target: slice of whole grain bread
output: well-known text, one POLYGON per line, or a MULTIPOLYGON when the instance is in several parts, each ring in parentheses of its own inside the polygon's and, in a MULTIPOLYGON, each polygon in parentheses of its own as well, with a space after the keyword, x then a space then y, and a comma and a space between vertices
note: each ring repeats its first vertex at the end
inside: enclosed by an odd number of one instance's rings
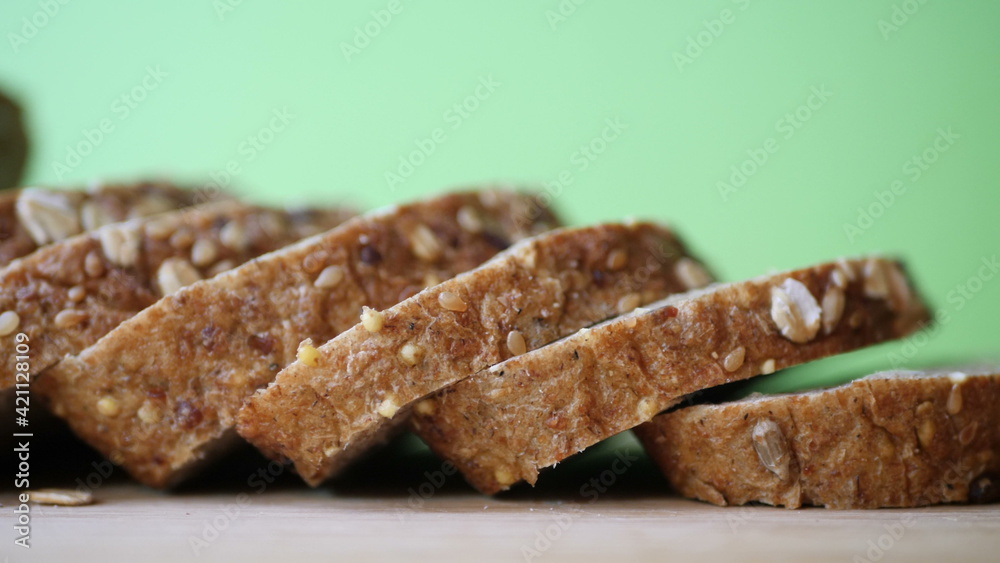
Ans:
POLYGON ((606 322, 526 354, 505 361, 453 385, 413 411, 412 427, 435 451, 456 465, 471 484, 487 494, 503 490, 523 479, 533 484, 540 470, 613 435, 644 423, 692 392, 910 334, 929 319, 925 308, 896 262, 873 258, 865 260, 845 260, 676 295, 642 310, 606 322))
POLYGON ((753 501, 792 508, 810 504, 837 509, 911 507, 950 502, 992 502, 1000 500, 1000 368, 984 368, 915 372, 897 371, 878 373, 832 389, 783 395, 752 397, 730 403, 698 405, 664 414, 635 429, 645 446, 679 493, 720 505, 738 505, 753 501))
POLYGON ((295 359, 299 343, 305 338, 323 342, 356 324, 363 306, 385 309, 426 287, 475 267, 514 242, 551 227, 555 220, 533 196, 509 191, 491 190, 453 194, 374 212, 348 222, 338 228, 270 254, 234 270, 184 288, 126 322, 91 347, 51 368, 35 385, 50 401, 55 413, 67 420, 74 432, 147 485, 166 488, 192 472, 200 461, 223 452, 235 425, 237 411, 249 395, 272 380, 280 369, 295 359))
MULTIPOLYGON (((206 203, 208 194, 179 188, 163 182, 140 182, 133 184, 95 184, 86 190, 66 190, 35 187, 4 191, 0 196, 0 267, 15 259, 29 254, 39 248, 109 224, 206 203)), ((222 194, 212 194, 214 200, 229 199, 222 194)))
POLYGON ((234 201, 225 201, 112 224, 44 247, 0 269, 0 351, 5 372, 0 388, 12 386, 16 355, 14 333, 24 333, 31 348, 30 373, 37 374, 67 355, 83 350, 130 317, 183 286, 231 268, 250 259, 300 239, 304 230, 332 228, 353 214, 347 211, 288 212, 247 206, 234 201))
POLYGON ((666 296, 710 283, 710 277, 668 229, 647 223, 629 224, 610 224, 552 231, 521 242, 479 267, 419 293, 384 311, 369 311, 363 322, 319 347, 317 352, 286 367, 269 387, 256 393, 241 410, 238 430, 242 436, 274 458, 292 460, 299 474, 315 487, 405 418, 416 401, 484 368, 536 348, 595 323, 666 296))

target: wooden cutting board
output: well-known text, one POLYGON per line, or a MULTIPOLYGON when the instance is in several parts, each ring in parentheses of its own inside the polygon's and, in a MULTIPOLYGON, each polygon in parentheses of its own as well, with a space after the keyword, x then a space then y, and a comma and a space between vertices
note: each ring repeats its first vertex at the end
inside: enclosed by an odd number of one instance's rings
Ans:
MULTIPOLYGON (((115 484, 99 491, 100 504, 81 507, 32 506, 31 550, 16 548, 9 539, 0 552, 11 555, 9 561, 144 561, 224 560, 245 562, 394 560, 399 561, 624 561, 641 560, 684 561, 1000 561, 1000 512, 995 506, 939 507, 916 510, 830 511, 819 509, 792 511, 767 507, 721 508, 677 498, 616 498, 587 503, 543 500, 493 499, 471 493, 434 495, 418 506, 402 496, 372 497, 343 497, 326 490, 286 490, 238 497, 230 493, 166 495, 130 484, 115 484)), ((11 495, 2 495, 6 522, 11 515, 11 495)))
POLYGON ((912 510, 833 511, 813 508, 794 511, 764 506, 723 508, 675 497, 651 463, 630 443, 612 440, 543 474, 536 488, 523 487, 493 498, 477 494, 425 450, 406 447, 373 457, 333 484, 309 490, 292 473, 249 452, 241 461, 231 461, 184 489, 167 494, 133 484, 117 469, 104 478, 94 459, 59 472, 39 485, 92 486, 97 504, 81 507, 31 506, 31 550, 14 547, 11 529, 16 491, 0 491, 5 539, 0 551, 10 563, 25 561, 237 561, 241 563, 287 561, 608 561, 934 561, 1000 561, 1000 505, 932 507, 912 510), (611 463, 622 456, 628 463, 611 463), (610 467, 627 468, 616 474, 610 467))

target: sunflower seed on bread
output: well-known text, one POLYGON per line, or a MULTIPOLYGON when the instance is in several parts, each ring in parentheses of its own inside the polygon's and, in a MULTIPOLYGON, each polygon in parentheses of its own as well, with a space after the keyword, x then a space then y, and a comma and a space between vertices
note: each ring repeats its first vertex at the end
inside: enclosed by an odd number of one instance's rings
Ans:
POLYGON ((486 367, 544 345, 584 327, 620 314, 620 302, 627 297, 632 307, 689 289, 690 280, 677 273, 696 263, 669 229, 651 224, 639 223, 630 225, 612 224, 552 231, 521 242, 477 268, 429 288, 384 311, 365 310, 359 323, 280 372, 275 381, 252 397, 240 412, 239 434, 273 457, 292 460, 300 476, 314 486, 330 477, 394 425, 398 426, 419 399, 486 367))
POLYGON ((453 463, 474 487, 493 494, 523 480, 534 484, 540 471, 604 439, 648 421, 692 392, 910 334, 929 320, 926 308, 908 284, 899 264, 878 258, 840 261, 736 283, 721 284, 675 296, 496 365, 459 382, 432 397, 425 408, 415 410, 411 426, 438 453, 453 463), (830 332, 821 331, 823 294, 832 286, 843 294, 843 306, 830 332), (863 270, 897 281, 875 297, 866 295, 863 270))

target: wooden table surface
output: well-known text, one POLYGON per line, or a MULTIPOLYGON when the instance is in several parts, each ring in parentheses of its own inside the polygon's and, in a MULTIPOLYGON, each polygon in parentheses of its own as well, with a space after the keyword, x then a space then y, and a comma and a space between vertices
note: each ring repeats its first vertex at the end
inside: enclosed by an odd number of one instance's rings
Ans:
POLYGON ((163 494, 129 482, 117 469, 105 479, 93 460, 66 471, 42 484, 74 488, 77 482, 93 484, 96 504, 81 507, 31 506, 31 550, 14 547, 10 525, 16 491, 0 491, 6 540, 0 551, 6 562, 55 561, 286 561, 635 561, 1000 561, 1000 505, 931 507, 913 510, 838 511, 812 508, 794 511, 764 506, 722 508, 674 497, 649 461, 634 449, 619 446, 603 446, 545 473, 536 488, 523 487, 493 498, 474 493, 458 475, 445 475, 440 461, 423 452, 377 455, 331 485, 309 490, 290 472, 271 466, 280 476, 267 475, 267 462, 253 455, 232 463, 178 491, 163 494), (622 454, 630 462, 620 475, 610 471, 612 459, 622 454))

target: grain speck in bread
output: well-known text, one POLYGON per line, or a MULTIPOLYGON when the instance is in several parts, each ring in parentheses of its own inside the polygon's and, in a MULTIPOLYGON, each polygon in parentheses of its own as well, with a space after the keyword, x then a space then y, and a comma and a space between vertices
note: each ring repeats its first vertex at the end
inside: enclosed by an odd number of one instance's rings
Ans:
POLYGON ((953 502, 996 502, 1000 488, 1000 368, 985 368, 915 372, 898 371, 878 373, 835 388, 792 394, 754 397, 721 404, 698 405, 663 414, 635 430, 649 452, 679 493, 719 505, 738 505, 754 501, 793 508, 811 504, 836 509, 911 507, 953 502))
MULTIPOLYGON (((246 206, 234 201, 224 201, 113 224, 47 246, 0 269, 0 332, 23 332, 28 336, 32 352, 30 366, 33 373, 39 373, 66 355, 79 352, 164 295, 299 239, 302 223, 329 229, 353 214, 345 210, 317 211, 308 215, 246 206), (245 243, 235 248, 224 244, 219 238, 222 230, 235 222, 244 228, 245 243), (214 259, 199 266, 191 264, 191 245, 200 242, 216 247, 214 259), (180 234, 190 243, 176 244, 180 234)), ((15 340, 3 337, 0 342, 4 375, 0 388, 12 387, 15 369, 15 340)))
MULTIPOLYGON (((547 213, 525 222, 525 209, 535 205, 534 196, 506 191, 462 192, 374 212, 348 222, 338 228, 270 254, 227 273, 177 291, 124 324, 90 348, 50 369, 35 385, 48 396, 57 415, 64 417, 77 434, 149 486, 164 487, 185 477, 199 460, 222 451, 235 426, 237 410, 254 391, 270 382, 281 368, 294 360, 304 339, 322 343, 356 324, 363 305, 379 311, 415 294, 430 282, 451 277, 481 264, 511 243, 553 226, 555 219, 547 213), (459 212, 479 218, 482 228, 473 232, 463 227, 456 217, 459 212), (102 415, 97 404, 106 397, 115 401, 114 414, 102 415)), ((312 347, 308 342, 300 351, 306 357, 312 347)))
POLYGON ((271 457, 291 460, 302 477, 313 486, 330 477, 392 425, 398 425, 419 399, 486 367, 538 347, 617 314, 622 297, 634 296, 634 307, 689 289, 676 265, 696 263, 669 229, 646 222, 630 225, 611 224, 551 231, 523 241, 475 269, 438 284, 382 312, 365 308, 358 325, 319 347, 317 355, 311 354, 284 369, 269 387, 255 394, 240 413, 239 433, 271 457))
POLYGON ((533 484, 540 470, 613 435, 639 425, 696 391, 910 334, 928 320, 927 312, 897 263, 879 258, 840 261, 736 283, 717 285, 668 298, 640 311, 606 322, 504 362, 461 381, 433 397, 428 409, 415 411, 412 427, 435 451, 456 465, 471 484, 487 494, 503 490, 523 479, 533 484), (830 333, 823 334, 820 302, 832 287, 843 294, 844 302, 830 333), (864 271, 898 281, 872 297, 866 292, 864 271))
POLYGON ((204 198, 195 191, 183 189, 161 182, 141 182, 133 184, 95 184, 86 190, 61 190, 35 187, 4 191, 0 196, 0 267, 17 258, 27 255, 41 247, 109 224, 179 209, 195 205, 204 198))

